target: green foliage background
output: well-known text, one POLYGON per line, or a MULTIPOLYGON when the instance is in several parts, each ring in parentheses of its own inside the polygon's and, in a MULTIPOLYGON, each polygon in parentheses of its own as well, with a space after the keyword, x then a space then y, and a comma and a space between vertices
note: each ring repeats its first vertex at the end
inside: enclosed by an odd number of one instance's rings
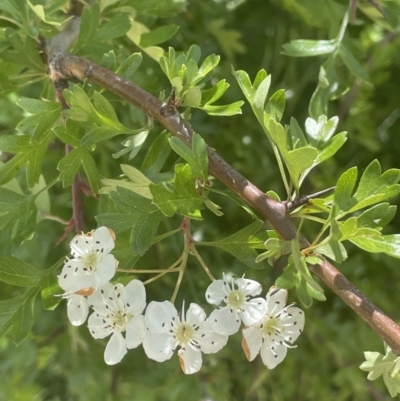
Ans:
MULTIPOLYGON (((0 338, 0 401, 51 400, 185 400, 361 400, 390 399, 381 381, 368 382, 365 373, 359 370, 364 350, 382 351, 382 340, 338 298, 326 290, 327 302, 316 302, 307 310, 305 331, 282 364, 272 371, 267 370, 258 358, 249 364, 241 349, 241 334, 232 335, 227 346, 218 354, 205 356, 201 372, 192 376, 183 376, 176 356, 162 364, 147 359, 140 347, 129 352, 120 364, 110 367, 102 361, 106 341, 94 341, 85 327, 72 327, 67 320, 65 301, 53 311, 45 310, 39 298, 35 300, 33 329, 26 340, 15 347, 10 333, 0 338)), ((166 50, 171 46, 177 51, 187 51, 193 43, 201 48, 203 58, 212 53, 220 55, 221 60, 213 77, 226 80, 232 85, 222 99, 224 104, 244 99, 231 71, 231 65, 236 70, 244 70, 253 78, 262 67, 272 75, 271 93, 283 87, 286 91, 286 109, 282 121, 287 124, 293 115, 303 127, 311 97, 318 83, 319 68, 327 57, 293 58, 282 54, 284 44, 297 39, 328 40, 336 37, 348 6, 347 0, 311 0, 191 0, 182 7, 181 2, 127 0, 123 1, 100 1, 102 25, 115 24, 80 37, 73 52, 112 67, 112 50, 119 61, 142 49, 124 34, 129 28, 129 18, 118 10, 118 6, 131 6, 137 10, 136 21, 153 30, 171 24, 179 27, 177 33, 159 46, 166 50), (122 31, 115 34, 115 25, 122 31)), ((351 166, 358 166, 360 173, 374 159, 379 159, 383 170, 399 166, 398 155, 400 150, 398 93, 400 66, 400 5, 398 1, 377 1, 388 15, 386 20, 371 2, 360 0, 355 19, 347 28, 345 44, 369 76, 364 82, 357 78, 339 61, 337 67, 341 90, 346 93, 329 102, 328 116, 340 116, 338 131, 348 130, 348 140, 339 153, 312 172, 302 188, 302 194, 312 193, 334 185, 341 174, 351 166)), ((241 115, 212 117, 200 110, 193 110, 191 123, 194 129, 233 166, 262 190, 273 190, 284 198, 284 190, 272 151, 249 106, 245 104, 241 115)), ((23 33, 24 44, 35 56, 15 61, 8 52, 0 53, 0 136, 13 134, 19 122, 27 115, 16 101, 22 97, 32 98, 51 97, 51 84, 44 74, 45 66, 40 64, 33 36, 37 28, 45 38, 56 34, 57 25, 44 24, 30 11, 25 17, 26 27, 33 29, 23 33), (30 76, 21 68, 25 64, 34 73, 30 76)), ((361 291, 397 322, 400 316, 396 301, 400 288, 398 261, 382 254, 368 254, 351 245, 347 247, 349 258, 338 267, 361 291)), ((69 252, 68 241, 55 245, 63 233, 64 226, 41 215, 33 236, 15 249, 16 257, 46 270, 69 252)), ((226 237, 252 223, 251 217, 235 203, 225 197, 212 197, 222 208, 224 214, 221 218, 205 210, 204 219, 192 223, 193 233, 204 241, 214 241, 226 237)), ((128 152, 116 160, 112 155, 122 151, 122 135, 97 144, 93 157, 101 178, 115 178, 121 174, 120 164, 130 164, 139 169, 153 141, 160 136, 162 129, 156 124, 137 156, 130 161, 128 152)), ((224 271, 260 280, 266 293, 280 273, 265 263, 262 269, 250 270, 232 255, 214 247, 199 247, 199 251, 216 278, 224 271)), ((130 78, 138 85, 158 96, 161 91, 169 94, 170 84, 157 63, 148 53, 149 37, 143 52, 142 65, 130 78)), ((166 268, 179 257, 182 247, 181 235, 176 235, 155 245, 137 261, 135 268, 166 268)), ((194 258, 189 263, 176 303, 178 310, 183 300, 205 304, 204 293, 210 281, 194 258)), ((57 183, 48 195, 37 198, 38 209, 67 220, 71 217, 71 190, 57 183)), ((111 94, 103 93, 116 109, 119 120, 132 131, 146 123, 143 115, 111 94)), ((64 155, 64 145, 56 141, 51 144, 44 160, 42 186, 58 177, 57 164, 64 155)), ((146 287, 148 300, 162 301, 171 297, 176 277, 167 275, 146 287)), ((95 216, 107 208, 107 195, 99 199, 84 198, 86 230, 96 227, 95 216)), ((7 43, 4 28, 20 29, 10 20, 10 9, 14 1, 0 0, 0 48, 7 43)), ((24 294, 25 289, 0 282, 0 301, 24 294)), ((24 170, 6 187, 23 194, 28 192, 24 170)), ((178 227, 182 218, 176 216, 162 221, 158 230, 160 234, 178 227)), ((400 219, 398 215, 385 230, 386 235, 400 231, 400 219)), ((170 153, 163 171, 167 175, 177 160, 176 153, 170 153)), ((316 227, 309 225, 303 234, 311 238, 316 232, 316 227)), ((2 163, 10 160, 12 152, 2 152, 0 156, 2 163)), ((59 9, 53 16, 57 22, 63 15, 59 9)), ((7 245, 0 240, 1 251, 6 255, 7 245)), ((119 276, 120 281, 131 280, 132 276, 119 276)), ((128 235, 121 234, 121 242, 130 240, 128 235)), ((17 0, 15 4, 26 6, 25 0, 17 0)), ((216 181, 214 187, 223 190, 223 186, 216 181)), ((140 279, 147 280, 151 275, 141 275, 140 279)), ((294 291, 289 300, 296 301, 294 291)), ((125 254, 127 264, 133 261, 125 254)), ((45 1, 31 2, 46 5, 45 1)))

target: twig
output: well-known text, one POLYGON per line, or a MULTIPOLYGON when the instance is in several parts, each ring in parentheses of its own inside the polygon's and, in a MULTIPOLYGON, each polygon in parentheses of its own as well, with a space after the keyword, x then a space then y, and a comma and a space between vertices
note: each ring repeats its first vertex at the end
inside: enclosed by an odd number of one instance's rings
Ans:
MULTIPOLYGON (((94 83, 120 96, 128 101, 151 117, 157 120, 169 131, 190 146, 193 132, 189 124, 181 118, 178 112, 170 107, 166 110, 166 104, 124 78, 86 59, 71 55, 59 54, 52 58, 49 67, 49 75, 55 81, 69 79, 77 79, 82 81, 87 78, 94 83)), ((285 204, 271 199, 233 168, 212 149, 207 147, 209 162, 209 172, 245 201, 250 206, 260 213, 283 239, 290 240, 296 238, 296 229, 287 213, 285 204)), ((327 260, 319 265, 312 266, 310 270, 318 277, 380 335, 396 354, 400 355, 400 327, 375 306, 334 267, 327 260)), ((308 244, 306 239, 300 237, 301 246, 305 248, 308 244)))

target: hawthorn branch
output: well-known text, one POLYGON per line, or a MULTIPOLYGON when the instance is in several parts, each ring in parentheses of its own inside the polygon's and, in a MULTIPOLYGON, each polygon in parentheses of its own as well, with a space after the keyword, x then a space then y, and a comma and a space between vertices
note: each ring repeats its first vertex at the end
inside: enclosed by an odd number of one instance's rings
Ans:
MULTIPOLYGON (((169 104, 164 103, 149 93, 122 77, 86 59, 72 55, 60 55, 53 58, 50 68, 50 75, 53 80, 88 79, 94 83, 118 95, 143 111, 148 115, 159 122, 173 135, 177 137, 190 147, 193 131, 188 122, 182 119, 176 109, 169 104)), ((209 172, 229 188, 265 218, 265 219, 283 239, 290 240, 296 238, 296 229, 290 218, 286 203, 276 201, 270 198, 238 172, 211 148, 207 147, 209 162, 209 172)), ((326 260, 319 265, 310 266, 310 271, 318 277, 368 324, 377 332, 396 354, 400 356, 400 326, 388 317, 339 272, 331 263, 326 260)), ((301 237, 300 242, 303 247, 309 246, 307 240, 301 237)))

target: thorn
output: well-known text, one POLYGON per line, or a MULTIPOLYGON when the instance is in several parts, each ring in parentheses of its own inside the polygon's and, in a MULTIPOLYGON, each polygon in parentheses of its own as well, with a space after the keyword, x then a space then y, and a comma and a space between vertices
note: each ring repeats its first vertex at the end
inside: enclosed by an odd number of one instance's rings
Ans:
POLYGON ((315 193, 313 194, 307 195, 299 199, 293 200, 295 201, 290 201, 286 203, 286 208, 289 213, 291 212, 300 206, 302 206, 308 203, 310 201, 309 200, 317 198, 322 196, 334 190, 335 190, 335 186, 334 186, 315 193))

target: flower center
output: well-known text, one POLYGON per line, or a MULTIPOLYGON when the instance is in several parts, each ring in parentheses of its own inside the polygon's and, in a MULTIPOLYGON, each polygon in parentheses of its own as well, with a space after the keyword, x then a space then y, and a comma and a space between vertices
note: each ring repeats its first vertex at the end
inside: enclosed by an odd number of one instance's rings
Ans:
POLYGON ((233 307, 235 310, 241 309, 242 305, 246 302, 246 297, 241 291, 237 290, 234 290, 229 293, 227 297, 226 304, 233 307))
POLYGON ((90 274, 96 271, 98 261, 100 260, 98 252, 93 251, 84 256, 84 270, 88 272, 90 274))
POLYGON ((284 329, 281 325, 279 321, 274 317, 268 317, 268 315, 265 319, 264 323, 261 328, 261 332, 262 331, 264 336, 269 335, 269 336, 278 332, 280 333, 284 331, 284 329))
POLYGON ((110 320, 111 320, 114 330, 117 330, 121 332, 125 331, 127 322, 131 320, 133 316, 123 311, 117 311, 113 314, 115 315, 110 316, 110 320))
POLYGON ((176 329, 175 333, 176 339, 180 345, 186 344, 188 343, 194 338, 195 330, 193 326, 189 324, 185 323, 181 323, 176 329))

